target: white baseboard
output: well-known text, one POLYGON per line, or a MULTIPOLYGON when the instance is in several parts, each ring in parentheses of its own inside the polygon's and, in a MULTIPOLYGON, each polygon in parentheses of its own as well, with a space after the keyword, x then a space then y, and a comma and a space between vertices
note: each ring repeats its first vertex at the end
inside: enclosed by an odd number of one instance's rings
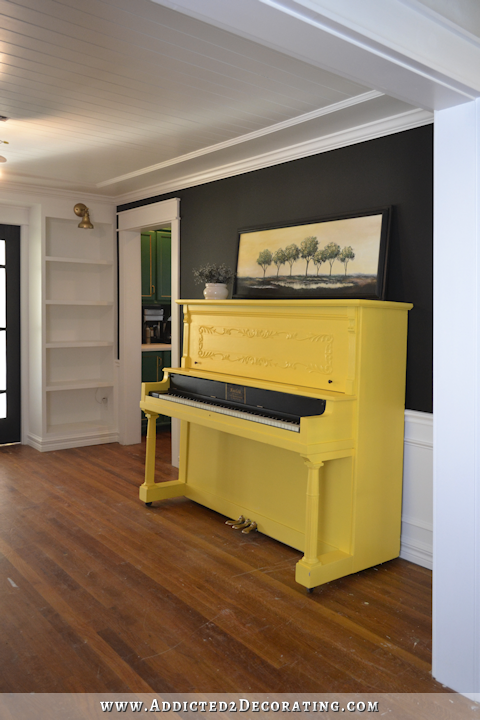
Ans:
POLYGON ((433 560, 433 414, 406 410, 405 416, 404 465, 401 546, 400 557, 427 568, 432 569, 433 560))
POLYGON ((424 540, 418 537, 419 526, 414 522, 412 523, 407 522, 402 519, 401 548, 400 553, 400 557, 414 563, 429 569, 432 569, 433 560, 432 555, 432 530, 427 531, 423 530, 426 536, 424 540))
POLYGON ((30 433, 27 437, 27 444, 41 452, 74 448, 101 444, 105 444, 119 442, 119 435, 117 431, 112 433, 72 436, 65 438, 59 438, 45 439, 30 433))

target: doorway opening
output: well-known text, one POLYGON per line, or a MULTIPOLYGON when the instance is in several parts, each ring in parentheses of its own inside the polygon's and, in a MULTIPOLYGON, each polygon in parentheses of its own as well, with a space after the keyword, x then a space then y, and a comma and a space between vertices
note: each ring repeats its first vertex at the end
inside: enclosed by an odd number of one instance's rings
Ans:
MULTIPOLYGON (((141 431, 139 402, 142 372, 141 361, 142 332, 141 327, 142 300, 141 281, 141 235, 147 232, 170 227, 171 234, 171 366, 178 367, 180 360, 180 308, 175 301, 179 298, 180 232, 180 202, 177 197, 155 203, 141 202, 135 207, 118 211, 119 263, 119 335, 118 392, 120 444, 140 443, 141 431)), ((178 467, 179 447, 179 422, 172 421, 172 464, 178 467)))
MULTIPOLYGON (((141 254, 142 342, 142 382, 158 382, 162 380, 164 368, 171 368, 171 301, 171 229, 169 225, 158 229, 141 232, 141 254)), ((157 419, 157 430, 171 430, 171 417, 160 415, 157 419)), ((141 426, 143 436, 147 433, 147 419, 142 412, 141 426)))

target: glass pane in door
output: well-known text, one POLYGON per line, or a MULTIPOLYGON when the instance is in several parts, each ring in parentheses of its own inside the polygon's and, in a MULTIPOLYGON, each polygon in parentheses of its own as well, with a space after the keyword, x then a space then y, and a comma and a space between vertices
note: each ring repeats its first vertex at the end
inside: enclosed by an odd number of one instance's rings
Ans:
POLYGON ((0 445, 20 441, 21 402, 20 391, 20 367, 21 363, 20 352, 20 230, 19 226, 0 225, 0 445))
POLYGON ((0 330, 0 391, 6 392, 6 330, 0 330))
POLYGON ((5 267, 0 267, 0 328, 6 328, 6 271, 5 267))
POLYGON ((6 418, 6 329, 6 279, 5 260, 6 256, 5 247, 5 241, 3 238, 0 242, 0 418, 6 418))

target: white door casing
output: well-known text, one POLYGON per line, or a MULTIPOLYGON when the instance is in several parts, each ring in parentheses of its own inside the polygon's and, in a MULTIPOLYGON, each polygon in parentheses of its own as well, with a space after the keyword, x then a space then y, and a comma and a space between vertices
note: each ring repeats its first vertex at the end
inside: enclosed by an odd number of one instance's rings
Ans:
MULTIPOLYGON (((172 367, 178 367, 180 363, 180 308, 175 302, 179 297, 180 218, 179 213, 180 200, 175 198, 127 210, 118 213, 119 251, 119 354, 118 369, 119 391, 119 425, 120 443, 125 445, 139 443, 141 439, 141 412, 139 407, 141 380, 141 267, 140 236, 142 231, 151 230, 170 225, 172 249, 171 255, 172 301, 172 367)), ((179 445, 179 421, 172 421, 172 464, 178 467, 179 445)))

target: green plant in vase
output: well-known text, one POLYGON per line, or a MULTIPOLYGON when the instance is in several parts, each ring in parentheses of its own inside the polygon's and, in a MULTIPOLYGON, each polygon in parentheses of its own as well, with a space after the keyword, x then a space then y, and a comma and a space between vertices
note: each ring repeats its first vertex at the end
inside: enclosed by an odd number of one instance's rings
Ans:
POLYGON ((203 292, 205 299, 215 299, 222 300, 228 298, 228 289, 227 284, 234 278, 235 274, 233 270, 225 264, 215 264, 209 263, 194 269, 193 272, 195 283, 206 285, 203 292))

